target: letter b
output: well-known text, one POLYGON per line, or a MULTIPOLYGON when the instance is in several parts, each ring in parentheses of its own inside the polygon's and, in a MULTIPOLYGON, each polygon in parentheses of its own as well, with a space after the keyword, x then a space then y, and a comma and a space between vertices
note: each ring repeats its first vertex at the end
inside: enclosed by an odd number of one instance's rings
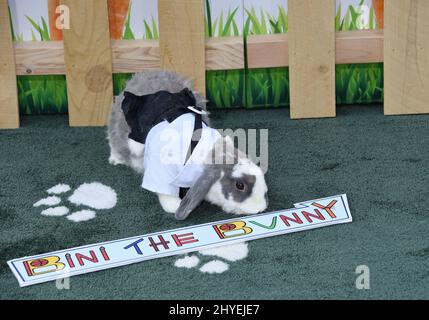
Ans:
POLYGON ((236 222, 232 222, 223 224, 214 225, 213 227, 218 235, 221 239, 225 239, 249 234, 253 232, 253 228, 247 227, 245 222, 243 221, 234 221, 236 222))
POLYGON ((46 257, 33 260, 28 260, 23 262, 28 276, 33 276, 48 273, 55 272, 61 270, 65 268, 65 264, 61 263, 59 256, 53 256, 49 257, 46 257))

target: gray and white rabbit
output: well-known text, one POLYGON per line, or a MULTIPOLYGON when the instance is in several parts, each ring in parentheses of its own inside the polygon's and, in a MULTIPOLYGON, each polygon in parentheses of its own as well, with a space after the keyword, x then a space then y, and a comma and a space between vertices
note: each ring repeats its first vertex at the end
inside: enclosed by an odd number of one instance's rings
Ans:
MULTIPOLYGON (((200 173, 194 176, 193 181, 187 181, 189 189, 182 200, 176 192, 157 192, 157 190, 175 190, 176 185, 172 186, 162 186, 158 189, 145 188, 157 193, 162 207, 166 212, 175 214, 176 219, 183 220, 204 200, 220 207, 226 212, 236 214, 255 214, 263 211, 268 207, 267 187, 263 171, 243 153, 234 147, 232 139, 227 136, 223 137, 220 135, 209 148, 198 167, 200 173)), ((153 94, 162 91, 177 93, 187 88, 192 91, 192 83, 177 74, 167 71, 155 70, 135 74, 128 82, 124 91, 115 99, 108 126, 108 139, 111 151, 109 162, 114 165, 124 164, 144 175, 143 179, 157 180, 158 175, 162 175, 166 170, 161 171, 155 166, 144 162, 155 156, 152 152, 160 152, 155 142, 151 147, 149 137, 158 126, 168 126, 167 120, 160 124, 149 131, 148 140, 143 144, 129 138, 131 129, 125 117, 122 104, 125 98, 125 92, 141 96, 153 94)), ((196 92, 190 91, 195 98, 196 106, 205 110, 205 99, 196 92)), ((209 123, 208 113, 204 113, 203 118, 206 130, 215 130, 208 127, 209 123)), ((192 114, 186 114, 187 119, 195 116, 192 114)), ((155 183, 163 183, 161 178, 155 183)), ((166 184, 175 183, 169 180, 166 184)), ((204 144, 203 140, 198 144, 204 144)))

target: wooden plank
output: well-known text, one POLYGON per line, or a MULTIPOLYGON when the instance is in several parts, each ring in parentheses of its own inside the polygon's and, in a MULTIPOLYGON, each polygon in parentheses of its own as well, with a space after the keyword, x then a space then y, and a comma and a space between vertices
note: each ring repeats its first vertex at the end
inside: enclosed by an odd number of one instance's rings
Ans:
MULTIPOLYGON (((336 33, 336 64, 369 63, 383 62, 384 54, 384 36, 382 30, 364 30, 362 31, 348 31, 336 33)), ((248 64, 249 68, 261 68, 284 67, 289 66, 289 41, 287 35, 279 34, 271 34, 273 35, 253 36, 249 36, 247 40, 248 64), (270 52, 269 56, 266 52, 270 52)))
POLYGON ((15 64, 14 53, 9 16, 8 4, 8 0, 0 0, 0 81, 1 85, 0 96, 0 129, 13 129, 19 127, 19 112, 18 101, 17 82, 15 70, 15 64))
POLYGON ((113 69, 114 73, 132 73, 139 72, 150 69, 160 69, 160 61, 159 42, 156 40, 117 40, 112 42, 112 49, 113 69))
POLYGON ((384 68, 385 76, 385 105, 384 109, 386 115, 421 114, 429 112, 429 1, 425 0, 390 0, 385 2, 385 64, 384 68))
POLYGON ((289 0, 289 43, 291 114, 291 119, 332 117, 336 116, 335 73, 335 34, 334 21, 335 15, 335 0, 289 0))
POLYGON ((107 2, 103 0, 61 0, 61 3, 67 5, 70 9, 70 29, 63 31, 67 84, 69 113, 69 121, 71 126, 104 126, 107 122, 113 100, 112 67, 107 2))
POLYGON ((383 62, 384 58, 384 35, 383 30, 364 30, 360 31, 352 31, 336 32, 336 64, 370 63, 374 63, 383 62))
POLYGON ((204 15, 204 4, 203 0, 158 0, 159 31, 160 39, 161 68, 179 73, 194 80, 194 88, 201 93, 205 95, 205 38, 204 15))
MULTIPOLYGON (((16 71, 18 75, 39 75, 56 74, 58 75, 65 74, 64 49, 63 41, 49 41, 47 42, 24 42, 15 44, 16 71)), ((118 40, 112 40, 111 45, 113 65, 113 73, 132 73, 142 71, 148 69, 160 69, 160 64, 159 45, 157 40, 128 40, 124 41, 118 40)))
POLYGON ((289 47, 288 36, 285 34, 271 34, 273 35, 249 36, 247 40, 248 64, 248 68, 263 68, 284 67, 289 66, 289 47))
MULTIPOLYGON (((65 74, 64 49, 62 41, 50 41, 48 42, 24 42, 15 44, 16 75, 28 75, 65 74)), ((336 64, 384 62, 384 36, 381 30, 360 31, 340 32, 336 33, 336 64)), ((113 66, 113 73, 131 73, 151 69, 160 69, 159 41, 155 40, 114 40, 111 42, 113 66)), ((247 40, 248 62, 249 68, 260 68, 283 67, 289 66, 288 36, 284 35, 270 35, 250 36, 247 40)), ((244 45, 241 37, 226 38, 214 38, 206 39, 206 70, 221 70, 244 69, 244 45)))
POLYGON ((65 75, 64 49, 63 41, 45 41, 41 42, 37 41, 30 41, 26 42, 15 43, 15 48, 16 72, 19 75, 47 75, 54 74, 65 75))
POLYGON ((206 70, 226 70, 243 69, 245 68, 244 57, 244 42, 242 37, 230 37, 226 38, 210 38, 206 40, 206 70))
MULTIPOLYGON (((65 74, 64 47, 62 41, 50 41, 48 42, 23 42, 15 44, 16 73, 19 75, 32 75, 65 74)), ((131 73, 138 72, 150 69, 160 69, 160 63, 159 42, 156 40, 112 40, 111 44, 113 68, 113 73, 131 73)), ((231 38, 214 38, 206 40, 206 70, 219 70, 244 69, 244 48, 243 39, 239 37, 233 37, 231 38)))

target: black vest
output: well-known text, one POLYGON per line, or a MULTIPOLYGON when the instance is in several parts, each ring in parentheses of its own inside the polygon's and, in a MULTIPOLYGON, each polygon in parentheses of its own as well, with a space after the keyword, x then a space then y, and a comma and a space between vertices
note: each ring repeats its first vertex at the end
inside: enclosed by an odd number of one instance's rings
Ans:
MULTIPOLYGON (((124 113, 126 121, 131 130, 129 138, 145 145, 147 136, 152 128, 158 124, 164 121, 172 122, 183 114, 191 113, 195 113, 195 122, 193 135, 187 156, 187 162, 201 138, 202 120, 202 116, 203 110, 196 106, 196 99, 192 92, 187 87, 178 93, 171 93, 167 91, 160 91, 153 94, 138 96, 126 91, 124 93, 124 99, 122 105, 122 109, 124 113)), ((184 198, 188 190, 187 188, 180 188, 180 198, 184 198)))
POLYGON ((162 91, 152 94, 140 96, 135 95, 129 92, 124 92, 124 99, 122 105, 122 109, 124 113, 126 121, 131 130, 129 138, 145 145, 146 138, 149 132, 156 125, 164 121, 172 122, 183 114, 190 113, 195 113, 187 107, 191 106, 195 108, 196 104, 196 100, 192 92, 186 88, 178 93, 171 93, 167 91, 162 91))

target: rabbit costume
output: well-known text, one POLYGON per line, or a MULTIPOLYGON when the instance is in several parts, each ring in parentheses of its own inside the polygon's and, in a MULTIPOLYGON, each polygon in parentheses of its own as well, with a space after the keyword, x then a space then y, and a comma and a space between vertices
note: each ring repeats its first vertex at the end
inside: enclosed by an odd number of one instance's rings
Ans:
POLYGON ((226 212, 241 214, 253 214, 265 210, 268 204, 267 189, 263 172, 244 154, 234 147, 233 141, 228 137, 222 137, 218 131, 209 127, 209 121, 203 97, 197 93, 191 91, 191 83, 174 73, 156 70, 136 74, 127 84, 124 92, 118 96, 113 106, 108 127, 108 138, 111 151, 110 164, 124 164, 143 174, 143 188, 158 194, 161 205, 166 212, 174 213, 177 220, 184 220, 204 199, 219 206, 226 212))

